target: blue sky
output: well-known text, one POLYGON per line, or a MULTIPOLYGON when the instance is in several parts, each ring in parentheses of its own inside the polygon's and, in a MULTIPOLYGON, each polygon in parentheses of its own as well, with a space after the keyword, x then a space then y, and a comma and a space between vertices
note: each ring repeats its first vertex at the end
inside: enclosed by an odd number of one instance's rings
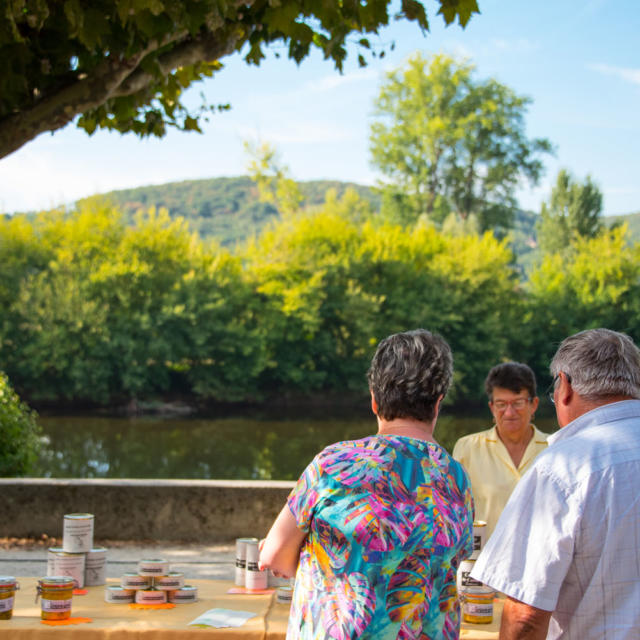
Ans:
POLYGON ((231 102, 231 111, 215 114, 202 134, 172 132, 164 139, 140 140, 131 135, 96 133, 92 138, 71 126, 54 134, 44 134, 0 162, 0 211, 46 209, 109 190, 190 179, 246 174, 247 157, 242 146, 245 140, 272 143, 296 180, 333 179, 373 184, 379 176, 370 163, 368 140, 373 103, 386 72, 401 67, 408 56, 419 49, 425 55, 444 52, 474 62, 478 79, 492 77, 534 100, 526 118, 528 137, 547 137, 556 147, 556 155, 545 160, 546 172, 537 189, 524 186, 518 193, 521 206, 535 210, 547 199, 558 168, 568 168, 579 180, 591 175, 604 194, 604 213, 613 214, 640 211, 640 61, 638 0, 478 0, 482 14, 474 16, 464 31, 459 26, 444 27, 435 2, 426 0, 432 29, 426 36, 412 23, 398 23, 380 34, 380 43, 396 42, 395 50, 361 70, 353 55, 342 76, 317 54, 298 66, 290 60, 270 54, 259 68, 247 66, 239 56, 223 60, 226 67, 213 78, 193 87, 187 97, 196 101, 201 91, 213 103, 231 102))

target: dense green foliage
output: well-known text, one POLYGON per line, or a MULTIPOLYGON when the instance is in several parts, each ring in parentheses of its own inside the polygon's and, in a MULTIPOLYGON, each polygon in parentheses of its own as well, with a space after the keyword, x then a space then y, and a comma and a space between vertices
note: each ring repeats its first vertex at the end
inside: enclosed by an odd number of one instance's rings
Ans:
MULTIPOLYGON (((402 0, 399 8, 388 0, 370 0, 366 2, 330 2, 315 0, 102 0, 83 2, 78 0, 15 0, 3 3, 0 15, 0 157, 4 157, 44 131, 54 131, 76 119, 76 125, 91 134, 99 127, 144 136, 163 136, 170 125, 184 131, 200 131, 200 119, 215 107, 204 103, 199 110, 189 110, 183 101, 184 90, 197 81, 211 76, 222 67, 220 59, 241 50, 248 64, 259 64, 271 44, 285 45, 289 58, 299 63, 316 49, 340 71, 348 52, 347 39, 353 33, 360 64, 365 65, 367 56, 384 55, 384 46, 377 51, 368 39, 395 18, 413 21, 425 32, 429 29, 426 6, 418 0, 402 0)), ((435 5, 447 25, 457 20, 463 27, 478 9, 476 0, 436 0, 435 5)))
POLYGON ((0 477, 12 477, 26 475, 36 461, 40 445, 40 430, 36 422, 36 417, 34 412, 22 402, 12 388, 6 375, 0 371, 0 477))
MULTIPOLYGON (((109 404, 138 399, 178 396, 219 402, 268 399, 285 394, 366 394, 365 372, 377 341, 390 333, 421 325, 442 334, 454 349, 456 373, 451 399, 462 401, 482 398, 482 382, 489 366, 511 357, 531 363, 544 384, 548 360, 559 341, 574 330, 603 325, 639 335, 640 245, 631 242, 625 226, 576 240, 570 253, 553 254, 532 262, 528 280, 517 267, 507 238, 498 241, 491 233, 454 235, 440 231, 427 222, 407 227, 383 221, 367 201, 348 189, 340 198, 330 191, 324 204, 274 218, 261 232, 232 251, 190 232, 185 222, 153 208, 138 213, 132 225, 118 209, 99 200, 86 200, 73 212, 57 211, 0 218, 0 364, 22 396, 33 402, 109 404)), ((519 227, 524 238, 533 230, 533 218, 519 227)))
POLYGON ((518 95, 511 89, 493 79, 481 81, 474 79, 474 65, 439 54, 428 59, 416 52, 409 60, 406 66, 389 73, 375 104, 376 119, 371 126, 371 150, 373 162, 388 179, 386 206, 393 218, 402 222, 413 222, 423 215, 439 224, 448 216, 464 220, 474 216, 480 231, 511 228, 517 204, 513 193, 524 178, 536 185, 543 168, 541 156, 551 151, 551 145, 547 139, 528 139, 525 134, 524 116, 530 99, 518 95))

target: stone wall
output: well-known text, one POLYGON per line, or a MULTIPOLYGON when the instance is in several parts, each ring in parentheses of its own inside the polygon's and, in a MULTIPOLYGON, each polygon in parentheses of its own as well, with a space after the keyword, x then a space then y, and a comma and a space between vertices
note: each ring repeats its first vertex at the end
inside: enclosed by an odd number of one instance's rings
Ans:
POLYGON ((129 540, 143 540, 148 539, 179 542, 228 542, 240 536, 264 537, 282 507, 294 483, 290 481, 177 480, 27 479, 0 479, 0 537, 39 537, 44 534, 61 538, 64 513, 91 513, 95 515, 94 539, 129 540))

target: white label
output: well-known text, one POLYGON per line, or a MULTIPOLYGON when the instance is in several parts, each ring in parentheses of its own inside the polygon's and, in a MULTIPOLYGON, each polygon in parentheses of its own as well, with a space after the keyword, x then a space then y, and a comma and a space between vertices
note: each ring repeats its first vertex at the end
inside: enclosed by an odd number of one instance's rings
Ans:
POLYGON ((0 612, 4 612, 9 611, 13 609, 14 601, 14 597, 10 597, 8 598, 0 599, 0 612))
POLYGON ((262 589, 266 589, 268 585, 268 571, 259 571, 257 563, 247 562, 247 569, 245 579, 245 588, 255 590, 262 589))
POLYGON ((72 600, 50 600, 42 598, 41 601, 41 607, 43 612, 62 612, 71 611, 72 600))
POLYGON ((63 526, 63 549, 68 552, 87 552, 91 551, 93 544, 93 527, 94 523, 93 518, 89 519, 65 519, 63 526))
POLYGON ((469 615, 480 616, 485 617, 493 615, 493 603, 485 604, 476 604, 467 602, 464 607, 465 613, 469 615))

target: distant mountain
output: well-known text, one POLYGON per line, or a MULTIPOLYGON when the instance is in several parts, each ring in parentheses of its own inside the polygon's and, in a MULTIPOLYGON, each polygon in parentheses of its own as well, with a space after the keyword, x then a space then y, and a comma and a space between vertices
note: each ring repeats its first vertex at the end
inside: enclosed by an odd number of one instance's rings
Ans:
MULTIPOLYGON (((241 176, 184 181, 109 192, 103 196, 122 209, 130 217, 139 209, 153 207, 166 207, 172 217, 182 216, 189 223, 189 227, 204 237, 217 237, 223 245, 230 246, 257 232, 279 213, 274 205, 260 201, 257 187, 249 177, 241 176)), ((364 198, 370 201, 374 209, 379 209, 381 198, 369 187, 348 182, 330 181, 309 181, 299 183, 304 199, 303 206, 321 205, 324 201, 327 190, 335 189, 339 198, 349 188, 354 189, 364 198)))

